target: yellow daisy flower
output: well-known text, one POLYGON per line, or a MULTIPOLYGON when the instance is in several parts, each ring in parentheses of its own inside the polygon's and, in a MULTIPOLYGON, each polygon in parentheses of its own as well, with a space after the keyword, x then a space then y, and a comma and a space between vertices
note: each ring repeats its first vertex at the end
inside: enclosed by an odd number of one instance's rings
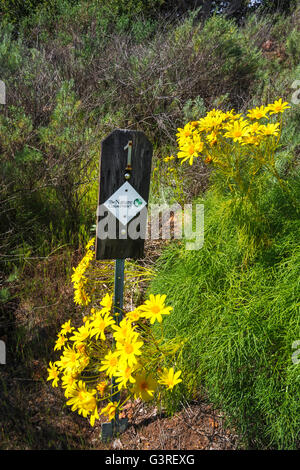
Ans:
POLYGON ((279 113, 283 113, 286 109, 290 108, 289 103, 287 102, 282 102, 282 101, 281 97, 280 99, 271 104, 268 105, 268 107, 270 111, 270 115, 276 114, 279 113))
POLYGON ((247 117, 248 117, 252 120, 256 119, 258 120, 262 118, 266 118, 268 119, 267 113, 269 112, 269 108, 268 106, 266 107, 262 105, 263 106, 258 107, 248 110, 248 112, 247 117))
POLYGON ((102 300, 101 300, 100 304, 103 308, 104 306, 103 310, 110 311, 112 307, 113 300, 112 299, 112 295, 109 295, 108 292, 102 300))
POLYGON ((66 322, 61 326, 61 334, 64 335, 65 335, 72 332, 73 329, 74 331, 74 327, 71 326, 71 320, 70 320, 66 322))
POLYGON ((203 150, 204 144, 201 140, 199 135, 197 135, 192 139, 186 140, 184 144, 180 147, 180 150, 177 155, 178 158, 181 159, 181 164, 186 161, 188 160, 190 165, 194 164, 193 163, 194 158, 195 158, 199 157, 199 153, 203 150))
POLYGON ((105 333, 105 329, 109 326, 114 324, 115 322, 108 312, 106 312, 103 316, 101 315, 97 315, 95 319, 90 323, 90 335, 91 337, 95 336, 96 340, 100 337, 101 340, 105 341, 106 339, 105 333))
POLYGON ((115 352, 109 351, 108 353, 101 362, 101 366, 99 369, 100 372, 105 371, 107 376, 112 377, 117 370, 118 369, 119 361, 119 354, 115 352))
POLYGON ((117 342, 116 345, 117 349, 117 353, 120 357, 120 363, 125 362, 131 367, 138 362, 136 356, 143 354, 140 350, 144 343, 141 341, 137 341, 138 335, 137 333, 133 333, 132 335, 126 338, 124 342, 121 343, 117 342))
POLYGON ((61 377, 62 382, 62 388, 66 389, 65 390, 65 396, 68 397, 69 397, 69 393, 72 388, 76 385, 76 377, 71 374, 66 374, 61 377))
POLYGON ((186 140, 191 138, 193 134, 194 128, 194 127, 191 123, 187 123, 183 128, 177 128, 178 132, 176 135, 179 147, 185 144, 186 140))
POLYGON ((101 397, 105 396, 104 395, 105 390, 107 387, 108 383, 105 381, 101 381, 101 382, 97 384, 96 388, 98 392, 99 392, 101 397))
POLYGON ((125 339, 130 336, 131 336, 134 331, 135 327, 136 326, 132 326, 131 320, 126 314, 126 317, 121 321, 119 325, 112 325, 112 329, 116 331, 113 334, 115 340, 119 343, 124 343, 125 339))
POLYGON ((105 414, 103 415, 107 416, 110 421, 114 419, 118 406, 118 402, 114 401, 116 402, 110 402, 106 407, 101 410, 100 414, 105 414))
POLYGON ((73 349, 68 346, 64 349, 62 356, 61 356, 59 361, 56 361, 57 366, 62 370, 64 370, 66 374, 70 374, 75 373, 80 365, 78 361, 78 360, 81 355, 73 349))
POLYGON ((136 381, 133 390, 135 399, 140 398, 144 401, 148 401, 153 399, 153 396, 156 390, 158 385, 156 381, 152 376, 153 375, 147 374, 144 370, 142 373, 136 376, 136 381))
POLYGON ((232 124, 225 126, 225 130, 227 130, 227 131, 224 135, 225 137, 233 139, 234 142, 242 142, 243 138, 249 136, 250 133, 248 127, 248 122, 241 119, 239 120, 235 121, 232 124))
POLYGON ((131 383, 135 383, 135 380, 131 373, 135 370, 135 367, 131 367, 126 363, 122 363, 117 372, 115 372, 114 376, 116 379, 116 383, 118 384, 118 388, 120 391, 123 387, 126 388, 128 381, 131 383))
POLYGON ((59 373, 57 366, 55 364, 57 363, 52 364, 52 362, 49 362, 49 366, 50 366, 47 370, 48 372, 48 376, 47 381, 52 380, 53 380, 52 385, 54 387, 58 387, 59 373))
POLYGON ((143 311, 146 318, 150 319, 150 323, 153 324, 157 320, 160 324, 162 321, 162 315, 166 315, 170 314, 170 313, 173 308, 169 306, 166 308, 165 303, 166 295, 162 295, 158 294, 155 296, 151 293, 148 301, 147 299, 144 304, 139 307, 141 311, 143 311))
POLYGON ((83 343, 90 335, 90 325, 89 321, 86 321, 84 325, 78 328, 78 330, 74 332, 74 335, 69 338, 71 339, 69 340, 74 341, 75 345, 77 343, 83 343))
POLYGON ((280 128, 279 130, 280 124, 278 123, 269 123, 266 125, 261 125, 259 129, 259 133, 265 136, 270 136, 274 135, 275 136, 279 134, 280 128))
POLYGON ((132 311, 127 313, 125 318, 132 322, 137 322, 141 317, 141 313, 139 309, 140 308, 136 308, 136 309, 132 311))
POLYGON ((164 372, 163 373, 160 377, 159 383, 160 383, 167 386, 168 389, 173 389, 174 386, 179 383, 182 382, 182 379, 179 379, 180 374, 181 376, 181 371, 177 371, 174 375, 174 369, 172 368, 168 369, 164 368, 164 372))
POLYGON ((96 389, 87 389, 85 382, 79 381, 69 392, 70 399, 67 401, 67 405, 70 405, 72 410, 73 411, 77 410, 80 415, 87 417, 90 413, 90 422, 93 427, 96 418, 99 419, 99 414, 98 414, 96 398, 95 399, 96 389))
POLYGON ((67 340, 68 339, 64 336, 60 334, 59 333, 57 341, 55 343, 54 350, 61 350, 61 349, 65 344, 67 340))

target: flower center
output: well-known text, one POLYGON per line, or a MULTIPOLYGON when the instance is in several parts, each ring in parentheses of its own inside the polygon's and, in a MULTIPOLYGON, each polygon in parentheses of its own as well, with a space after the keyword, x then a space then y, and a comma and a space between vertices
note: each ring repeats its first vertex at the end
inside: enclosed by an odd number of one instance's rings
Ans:
POLYGON ((188 152, 191 156, 192 154, 193 156, 193 154, 195 151, 195 149, 193 145, 191 145, 190 147, 189 145, 188 152))
POLYGON ((234 137, 240 137, 242 134, 240 130, 236 130, 235 132, 234 130, 234 137))
POLYGON ((140 387, 142 390, 147 390, 148 389, 148 385, 146 381, 142 381, 144 382, 141 382, 140 387))
POLYGON ((160 312, 160 307, 157 305, 155 305, 151 307, 151 309, 152 313, 156 314, 160 312))
POLYGON ((126 353, 126 354, 130 354, 132 353, 134 349, 132 345, 133 344, 127 343, 124 348, 124 349, 126 353))
POLYGON ((117 363, 117 359, 118 358, 114 357, 110 359, 109 363, 111 367, 114 367, 117 363))

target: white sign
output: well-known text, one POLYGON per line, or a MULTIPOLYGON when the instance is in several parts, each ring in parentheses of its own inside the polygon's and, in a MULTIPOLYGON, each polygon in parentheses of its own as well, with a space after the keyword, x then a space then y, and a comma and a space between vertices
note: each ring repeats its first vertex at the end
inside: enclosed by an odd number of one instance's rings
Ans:
POLYGON ((147 204, 145 201, 129 183, 125 182, 103 205, 105 207, 124 225, 127 225, 130 220, 136 216, 147 204))

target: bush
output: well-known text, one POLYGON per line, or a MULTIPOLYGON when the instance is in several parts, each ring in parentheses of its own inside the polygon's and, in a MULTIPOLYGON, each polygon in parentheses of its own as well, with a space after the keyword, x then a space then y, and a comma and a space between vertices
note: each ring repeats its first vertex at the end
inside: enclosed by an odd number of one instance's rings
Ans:
MULTIPOLYGON (((203 249, 196 251, 186 251, 182 242, 174 242, 162 255, 157 263, 157 274, 149 289, 153 293, 165 293, 174 308, 174 316, 166 321, 166 332, 171 337, 179 333, 189 338, 183 357, 185 364, 185 374, 194 375, 196 384, 191 384, 189 394, 200 389, 205 391, 214 404, 225 412, 229 422, 238 429, 248 447, 259 448, 293 449, 299 445, 299 376, 300 365, 292 362, 293 342, 300 339, 299 294, 299 214, 300 180, 293 156, 287 152, 276 153, 276 178, 266 170, 252 172, 251 165, 259 160, 257 147, 243 160, 242 153, 226 167, 227 156, 232 159, 237 143, 231 143, 231 151, 227 153, 228 138, 217 152, 211 149, 212 161, 216 158, 216 168, 211 177, 212 186, 203 200, 194 201, 205 205, 205 233, 203 249), (255 174, 255 207, 261 215, 259 219, 251 216, 251 208, 246 201, 252 185, 240 186, 233 183, 234 173, 238 171, 243 181, 247 176, 244 170, 250 171, 251 179, 255 174), (256 237, 258 233, 265 242, 260 244, 251 241, 251 235, 256 237)), ((214 111, 196 123, 205 135, 218 116, 218 111, 214 111)), ((179 129, 179 145, 183 145, 186 140, 195 138, 197 126, 188 137, 179 129)), ((293 119, 287 128, 291 136, 293 129, 293 119)), ((264 147, 263 160, 265 164, 268 152, 264 147)), ((222 127, 219 123, 217 133, 221 132, 222 127)))
POLYGON ((220 206, 227 203, 212 192, 205 198, 205 232, 204 247, 199 251, 186 252, 184 247, 175 243, 164 252, 157 265, 157 275, 151 286, 151 293, 164 292, 174 308, 174 317, 166 320, 166 333, 171 336, 177 332, 189 337, 189 344, 183 354, 186 371, 195 375, 196 389, 204 389, 214 404, 225 412, 231 424, 235 426, 244 438, 248 447, 261 448, 296 448, 299 443, 299 365, 291 363, 292 343, 300 338, 298 286, 299 274, 299 226, 278 191, 271 191, 264 204, 270 207, 269 217, 275 217, 277 230, 270 248, 260 253, 255 263, 246 270, 242 268, 243 253, 240 249, 234 224, 230 219, 223 220, 220 214, 220 206))

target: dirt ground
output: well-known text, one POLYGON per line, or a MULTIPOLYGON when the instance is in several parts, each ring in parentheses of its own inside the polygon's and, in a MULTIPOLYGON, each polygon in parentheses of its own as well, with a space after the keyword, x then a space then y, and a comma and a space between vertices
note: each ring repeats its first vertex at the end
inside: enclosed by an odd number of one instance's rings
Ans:
POLYGON ((71 450, 76 449, 87 450, 91 449, 100 450, 234 450, 240 448, 238 436, 224 426, 224 420, 222 414, 217 412, 207 403, 201 401, 183 404, 182 409, 173 416, 168 418, 164 413, 159 413, 157 407, 146 405, 140 401, 128 403, 123 416, 128 419, 128 426, 126 430, 105 443, 101 437, 101 425, 105 417, 96 422, 92 428, 87 420, 74 413, 64 405, 64 398, 60 389, 55 389, 40 376, 44 372, 36 362, 33 372, 35 378, 29 379, 18 377, 12 377, 12 371, 8 370, 1 374, 2 389, 1 396, 0 423, 0 450, 71 450), (5 381, 6 392, 2 387, 5 381))

